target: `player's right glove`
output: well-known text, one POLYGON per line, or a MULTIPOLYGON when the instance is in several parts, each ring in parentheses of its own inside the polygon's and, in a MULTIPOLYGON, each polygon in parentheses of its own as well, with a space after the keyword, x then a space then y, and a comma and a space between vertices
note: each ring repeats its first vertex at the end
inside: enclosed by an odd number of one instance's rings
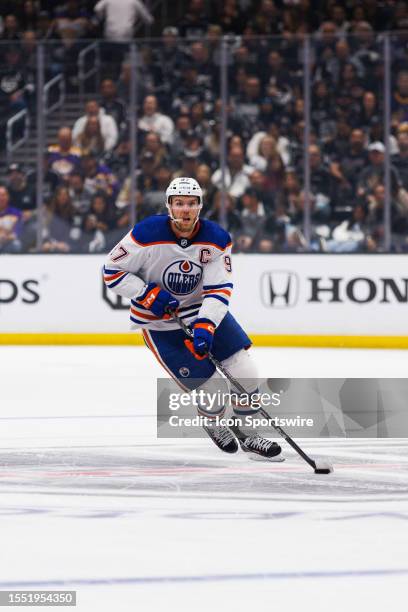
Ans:
POLYGON ((205 358, 210 351, 212 346, 215 329, 214 323, 208 319, 197 319, 194 323, 193 328, 193 340, 185 340, 185 345, 196 358, 200 360, 205 358))
POLYGON ((160 288, 160 286, 152 282, 147 285, 142 295, 136 298, 136 301, 149 310, 155 315, 160 318, 169 318, 168 310, 176 310, 179 305, 179 301, 168 292, 160 288))

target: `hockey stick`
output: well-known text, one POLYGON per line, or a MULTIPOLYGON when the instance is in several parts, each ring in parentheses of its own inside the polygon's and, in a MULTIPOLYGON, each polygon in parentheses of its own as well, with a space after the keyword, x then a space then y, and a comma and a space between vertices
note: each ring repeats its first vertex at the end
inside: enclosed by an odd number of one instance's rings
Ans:
MULTIPOLYGON (((262 408, 258 411, 279 434, 314 470, 315 474, 328 474, 334 471, 332 465, 326 462, 317 461, 308 456, 288 434, 278 425, 273 421, 268 413, 262 408)), ((247 392, 244 388, 216 358, 215 358, 210 351, 207 356, 219 372, 242 394, 247 394, 247 392)), ((184 332, 189 338, 193 338, 193 332, 180 318, 174 311, 169 311, 168 313, 179 325, 184 332)))

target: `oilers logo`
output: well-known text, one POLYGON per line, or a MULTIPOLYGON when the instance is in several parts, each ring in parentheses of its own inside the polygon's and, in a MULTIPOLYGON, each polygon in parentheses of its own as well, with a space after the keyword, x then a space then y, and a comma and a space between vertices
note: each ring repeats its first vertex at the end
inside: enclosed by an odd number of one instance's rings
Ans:
POLYGON ((167 267, 163 275, 163 282, 166 289, 174 295, 186 295, 191 293, 195 290, 202 278, 202 267, 188 260, 178 260, 167 267))

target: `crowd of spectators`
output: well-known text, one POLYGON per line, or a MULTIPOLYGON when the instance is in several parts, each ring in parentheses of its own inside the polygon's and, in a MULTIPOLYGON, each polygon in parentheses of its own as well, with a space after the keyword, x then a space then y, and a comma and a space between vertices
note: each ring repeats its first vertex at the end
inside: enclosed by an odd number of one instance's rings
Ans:
MULTIPOLYGON (((408 252, 408 7, 406 2, 361 0, 312 2, 283 0, 225 0, 221 3, 190 0, 184 18, 163 28, 162 39, 149 41, 138 38, 137 83, 137 167, 134 171, 136 218, 164 212, 165 190, 172 177, 187 175, 197 178, 204 191, 204 217, 215 220, 222 219, 233 236, 235 252, 381 252, 384 248, 385 156, 387 145, 391 154, 390 178, 392 251, 408 252), (311 32, 310 194, 304 192, 304 35, 311 32), (385 31, 391 31, 391 131, 388 142, 384 143, 383 48, 385 31), (221 131, 221 38, 227 41, 228 94, 225 173, 220 167, 221 131), (307 242, 304 233, 304 209, 307 199, 311 208, 311 242, 307 242), (220 192, 224 176, 227 194, 220 192)), ((114 19, 119 1, 49 3, 45 12, 32 0, 21 3, 12 2, 0 25, 4 74, 0 75, 0 107, 2 119, 34 101, 36 40, 45 38, 53 41, 47 67, 52 75, 62 71, 72 92, 77 85, 72 58, 88 37, 100 37, 103 60, 99 90, 89 92, 81 115, 71 124, 62 125, 45 155, 43 205, 40 211, 43 252, 100 252, 112 247, 131 223, 131 197, 129 109, 131 70, 127 41, 138 19, 152 24, 152 16, 138 0, 127 19, 114 19)), ((38 243, 38 221, 35 172, 12 163, 0 192, 0 252, 34 251, 38 243)))

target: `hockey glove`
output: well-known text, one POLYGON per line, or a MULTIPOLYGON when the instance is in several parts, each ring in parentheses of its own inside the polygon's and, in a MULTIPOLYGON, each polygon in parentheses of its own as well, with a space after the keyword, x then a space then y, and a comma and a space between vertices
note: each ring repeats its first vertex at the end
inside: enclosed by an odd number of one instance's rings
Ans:
POLYGON ((198 319, 194 322, 193 329, 193 341, 186 340, 185 343, 187 347, 197 359, 204 359, 211 350, 212 347, 215 329, 213 322, 208 319, 198 319))
POLYGON ((149 310, 155 315, 160 318, 170 318, 170 315, 166 313, 169 310, 176 310, 179 305, 179 301, 168 292, 160 288, 157 284, 152 282, 147 285, 142 295, 136 298, 136 301, 149 310))

